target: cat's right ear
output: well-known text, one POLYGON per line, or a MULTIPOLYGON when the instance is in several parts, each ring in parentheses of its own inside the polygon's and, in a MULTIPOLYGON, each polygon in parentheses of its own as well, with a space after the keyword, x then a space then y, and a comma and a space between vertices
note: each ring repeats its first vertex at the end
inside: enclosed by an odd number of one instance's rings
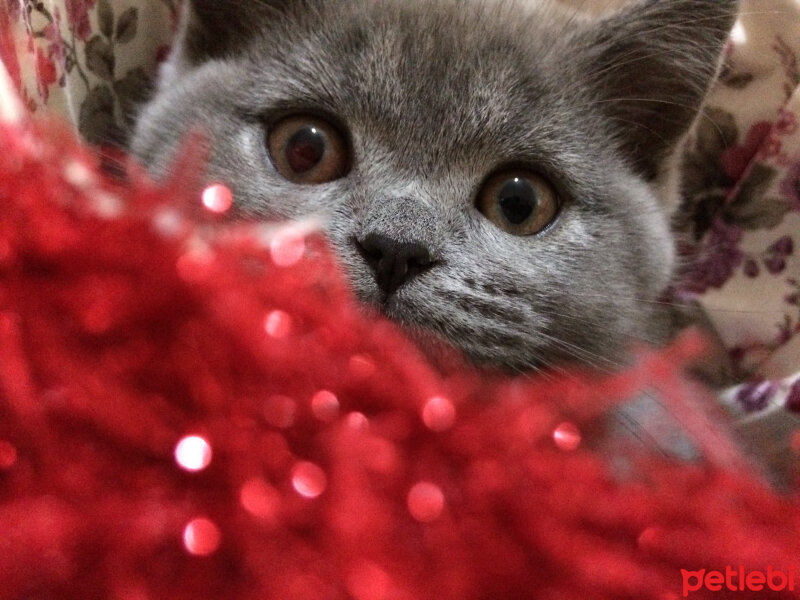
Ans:
POLYGON ((597 105, 602 108, 614 126, 621 148, 641 174, 653 180, 659 173, 664 157, 670 153, 696 117, 717 71, 724 45, 737 15, 738 0, 636 0, 621 10, 591 25, 582 33, 580 60, 587 70, 581 72, 581 83, 595 90, 597 105))
POLYGON ((302 0, 189 0, 184 7, 183 26, 182 35, 179 41, 182 62, 187 65, 195 65, 211 59, 222 58, 233 54, 251 40, 252 36, 266 24, 277 19, 285 19, 291 14, 298 14, 305 9, 306 2, 302 0))

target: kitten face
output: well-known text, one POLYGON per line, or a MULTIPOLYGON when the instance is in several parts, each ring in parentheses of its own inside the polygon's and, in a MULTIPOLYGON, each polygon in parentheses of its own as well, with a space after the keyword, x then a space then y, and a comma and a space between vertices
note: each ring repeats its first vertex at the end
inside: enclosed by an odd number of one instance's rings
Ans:
POLYGON ((331 242, 359 298, 403 324, 447 339, 475 360, 522 370, 565 359, 604 365, 617 359, 632 338, 655 340, 654 303, 669 282, 675 260, 667 205, 657 192, 661 165, 691 122, 716 69, 718 54, 735 15, 735 0, 668 0, 644 3, 599 23, 589 23, 545 5, 508 2, 370 0, 301 2, 196 0, 182 37, 162 75, 158 93, 140 117, 131 149, 158 175, 164 173, 186 133, 199 123, 209 135, 212 153, 207 178, 231 183, 242 215, 259 218, 322 216, 331 242), (286 177, 286 161, 314 174, 320 154, 343 157, 317 184, 286 177), (300 154, 275 157, 286 148, 288 138, 300 154), (530 229, 524 228, 537 213, 545 216, 530 229), (313 124, 318 138, 306 139, 313 124))

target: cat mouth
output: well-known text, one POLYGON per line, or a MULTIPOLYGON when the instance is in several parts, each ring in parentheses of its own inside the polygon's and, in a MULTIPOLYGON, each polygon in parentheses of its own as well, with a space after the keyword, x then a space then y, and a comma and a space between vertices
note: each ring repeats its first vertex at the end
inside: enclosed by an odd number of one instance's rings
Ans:
POLYGON ((377 300, 374 304, 377 310, 384 316, 404 326, 416 326, 416 323, 409 320, 407 308, 405 311, 405 302, 395 293, 389 293, 381 292, 378 296, 377 300))
POLYGON ((370 303, 375 310, 382 316, 390 320, 399 326, 414 339, 429 336, 435 336, 450 345, 456 344, 430 323, 420 314, 415 302, 403 294, 393 293, 387 294, 381 293, 377 299, 370 303))
POLYGON ((401 329, 405 336, 414 343, 416 347, 432 364, 440 366, 471 364, 475 366, 488 365, 487 361, 478 358, 470 353, 468 349, 461 346, 457 340, 451 338, 438 328, 422 321, 402 298, 398 298, 394 293, 383 298, 378 305, 373 304, 374 309, 401 329))

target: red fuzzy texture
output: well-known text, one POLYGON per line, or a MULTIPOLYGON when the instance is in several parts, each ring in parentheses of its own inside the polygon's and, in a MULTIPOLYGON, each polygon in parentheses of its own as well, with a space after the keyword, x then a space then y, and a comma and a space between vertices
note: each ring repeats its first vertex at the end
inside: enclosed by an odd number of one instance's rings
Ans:
MULTIPOLYGON (((582 374, 512 380, 459 365, 435 366, 390 323, 365 317, 350 298, 320 240, 312 237, 300 262, 276 266, 262 234, 247 226, 227 226, 201 205, 188 159, 175 179, 159 189, 134 172, 128 185, 115 184, 98 174, 93 157, 56 126, 27 125, 0 129, 0 599, 157 599, 362 600, 671 599, 683 595, 682 569, 790 570, 800 555, 798 503, 775 495, 745 471, 711 466, 736 460, 727 440, 686 409, 698 392, 681 380, 681 366, 696 349, 689 339, 661 354, 646 356, 632 372, 605 378, 582 374), (669 464, 642 453, 637 477, 615 480, 603 455, 592 451, 576 437, 586 424, 642 387, 658 391, 667 405, 690 421, 689 428, 711 458, 706 466, 669 464), (199 435, 211 445, 211 463, 193 472, 179 467, 174 448, 187 435, 199 435), (327 409, 311 400, 322 389, 339 399, 327 409)), ((777 597, 760 592, 736 592, 724 597, 777 597)), ((721 593, 699 590, 688 597, 717 599, 721 593)))

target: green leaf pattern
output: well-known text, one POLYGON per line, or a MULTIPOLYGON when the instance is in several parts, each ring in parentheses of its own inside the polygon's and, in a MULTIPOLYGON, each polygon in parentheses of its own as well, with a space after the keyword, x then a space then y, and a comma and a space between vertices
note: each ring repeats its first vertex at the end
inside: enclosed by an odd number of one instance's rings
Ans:
POLYGON ((34 80, 33 91, 21 84, 23 99, 34 112, 42 105, 55 106, 57 101, 65 107, 78 106, 74 118, 82 137, 93 143, 123 145, 136 111, 151 88, 158 58, 163 56, 177 25, 181 8, 181 0, 12 0, 20 3, 20 8, 10 12, 21 35, 27 35, 42 46, 39 52, 50 60, 59 77, 55 83, 49 84, 54 90, 63 89, 61 94, 51 94, 49 88, 34 80), (143 31, 139 19, 144 12, 161 26, 154 31, 143 31))
POLYGON ((138 22, 138 9, 135 7, 130 7, 121 14, 116 28, 115 41, 120 44, 126 44, 135 38, 137 32, 138 22))

